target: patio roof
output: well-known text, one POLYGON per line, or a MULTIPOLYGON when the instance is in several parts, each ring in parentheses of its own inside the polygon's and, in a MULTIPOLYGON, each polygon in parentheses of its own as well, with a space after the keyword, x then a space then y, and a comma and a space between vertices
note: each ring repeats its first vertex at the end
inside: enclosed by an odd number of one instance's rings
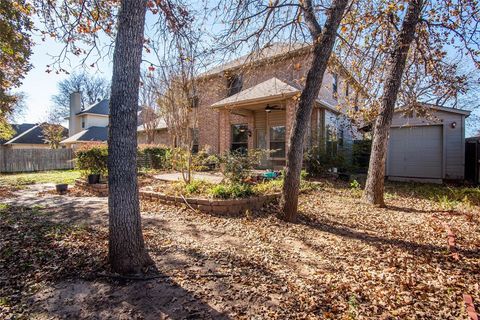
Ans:
POLYGON ((265 102, 290 97, 300 92, 300 90, 274 77, 273 78, 241 91, 236 94, 219 101, 213 104, 212 107, 216 108, 228 106, 237 106, 260 102, 265 102))

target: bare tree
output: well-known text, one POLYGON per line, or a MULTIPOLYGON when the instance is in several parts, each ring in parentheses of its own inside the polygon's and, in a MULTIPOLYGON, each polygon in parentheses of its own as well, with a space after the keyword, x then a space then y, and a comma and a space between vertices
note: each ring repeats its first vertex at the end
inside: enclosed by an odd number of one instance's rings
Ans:
POLYGON ((82 108, 87 107, 99 101, 100 100, 108 98, 110 93, 110 86, 107 80, 103 78, 91 75, 85 72, 74 73, 69 76, 69 78, 63 80, 58 83, 58 93, 52 96, 54 111, 64 117, 69 114, 69 108, 70 94, 74 92, 81 92, 81 100, 82 108))
POLYGON ((183 178, 186 183, 190 183, 192 176, 192 151, 198 125, 197 120, 197 116, 198 98, 196 92, 196 79, 197 43, 193 33, 187 38, 179 36, 172 41, 173 54, 169 56, 159 74, 159 83, 162 88, 158 100, 160 113, 167 125, 169 134, 173 140, 176 149, 174 152, 174 160, 181 171, 183 178))
POLYGON ((152 71, 144 70, 141 75, 140 94, 140 100, 139 107, 140 111, 139 115, 141 124, 144 130, 146 137, 146 143, 150 144, 154 143, 157 130, 162 119, 161 117, 159 108, 160 86, 152 71))

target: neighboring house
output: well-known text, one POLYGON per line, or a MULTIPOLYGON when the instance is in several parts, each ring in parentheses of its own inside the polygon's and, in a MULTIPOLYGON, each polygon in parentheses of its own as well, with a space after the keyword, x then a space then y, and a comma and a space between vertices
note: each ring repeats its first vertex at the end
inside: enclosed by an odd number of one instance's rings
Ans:
MULTIPOLYGON (((43 134, 42 124, 13 124, 12 126, 15 132, 14 136, 10 140, 6 141, 1 141, 1 145, 6 148, 17 149, 48 149, 51 147, 45 142, 45 138, 43 134)), ((64 128, 64 136, 66 137, 68 134, 68 129, 64 128)))
MULTIPOLYGON (((154 140, 151 144, 166 145, 171 145, 172 143, 171 137, 168 134, 167 125, 163 119, 158 119, 158 123, 157 123, 154 136, 154 140)), ((138 144, 146 144, 149 142, 147 136, 147 126, 141 123, 137 128, 137 134, 138 144)))
MULTIPOLYGON (((81 144, 93 142, 107 142, 108 138, 109 110, 109 100, 107 99, 102 100, 84 109, 81 106, 81 93, 72 93, 70 97, 70 114, 67 118, 69 121, 69 137, 61 142, 63 145, 74 148, 81 144)), ((160 141, 167 141, 166 134, 166 126, 164 122, 160 121, 155 138, 155 143, 164 143, 160 141)), ((138 135, 139 143, 145 143, 146 139, 143 125, 138 125, 138 135)))

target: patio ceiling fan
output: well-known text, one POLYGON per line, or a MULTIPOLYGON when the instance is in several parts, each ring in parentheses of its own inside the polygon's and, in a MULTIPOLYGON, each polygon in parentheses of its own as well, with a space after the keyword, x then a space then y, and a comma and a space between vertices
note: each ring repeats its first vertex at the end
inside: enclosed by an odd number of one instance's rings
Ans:
POLYGON ((267 105, 265 108, 265 112, 269 113, 275 110, 282 110, 282 107, 277 105, 272 105, 274 106, 267 105))

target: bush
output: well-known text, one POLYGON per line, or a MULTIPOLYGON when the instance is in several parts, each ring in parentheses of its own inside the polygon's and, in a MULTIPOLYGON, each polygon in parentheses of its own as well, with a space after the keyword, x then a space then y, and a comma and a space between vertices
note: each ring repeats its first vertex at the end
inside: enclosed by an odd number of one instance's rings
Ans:
POLYGON ((231 183, 235 184, 242 183, 250 176, 253 169, 260 164, 261 159, 265 153, 265 151, 259 150, 248 150, 247 154, 237 151, 228 152, 220 157, 221 169, 224 175, 231 183))
POLYGON ((192 161, 193 167, 195 171, 208 171, 217 169, 219 165, 220 161, 219 157, 215 154, 209 154, 207 150, 203 149, 196 154, 192 155, 192 161))
POLYGON ((152 169, 172 169, 172 149, 163 146, 153 145, 141 145, 138 150, 138 154, 139 158, 145 157, 145 162, 144 166, 146 167, 148 166, 152 169))
POLYGON ((337 152, 336 156, 329 152, 326 152, 325 148, 313 147, 307 151, 304 155, 304 161, 308 169, 308 172, 313 175, 323 175, 329 172, 334 167, 341 169, 347 168, 346 162, 342 154, 337 152))
POLYGON ((254 193, 251 185, 239 183, 233 183, 231 184, 220 184, 216 185, 210 189, 210 194, 215 198, 227 199, 234 198, 245 198, 253 195, 254 193))
POLYGON ((108 148, 106 144, 88 144, 80 147, 76 152, 76 167, 82 171, 82 175, 99 174, 106 175, 108 171, 107 166, 108 152, 108 148))

